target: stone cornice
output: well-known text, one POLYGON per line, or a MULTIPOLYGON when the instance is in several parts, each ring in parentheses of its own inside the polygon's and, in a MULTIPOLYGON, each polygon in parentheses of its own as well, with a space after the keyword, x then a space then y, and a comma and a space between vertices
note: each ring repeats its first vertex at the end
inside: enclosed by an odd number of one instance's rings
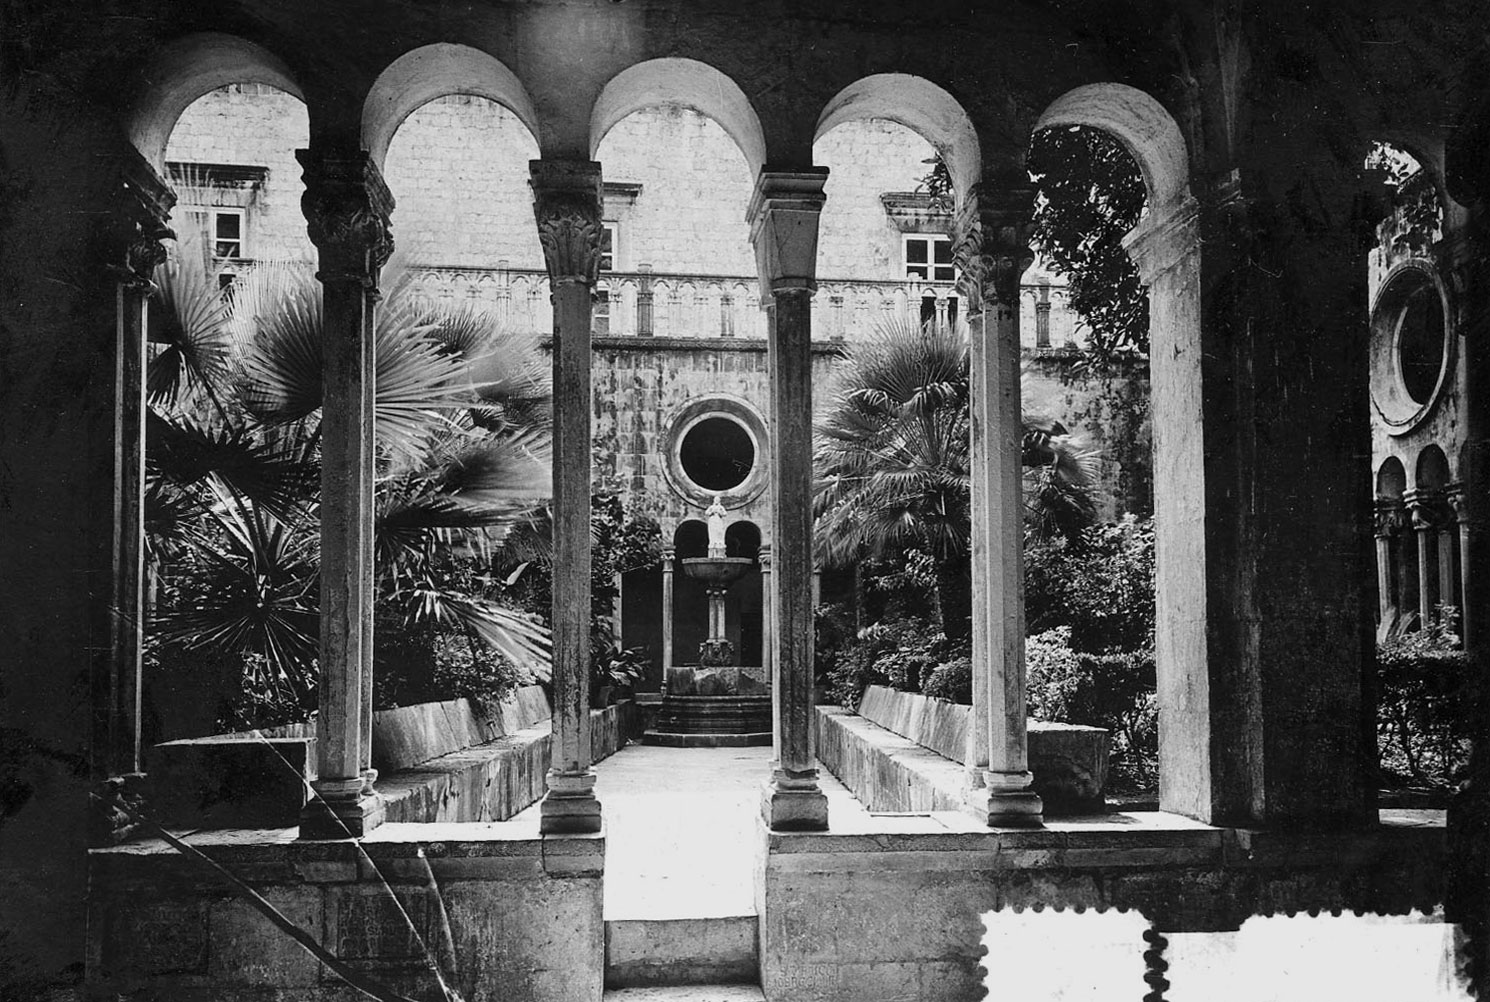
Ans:
POLYGON ((309 236, 320 252, 319 278, 324 282, 343 281, 357 283, 375 291, 378 273, 393 251, 390 216, 395 202, 377 167, 365 151, 330 152, 315 147, 295 151, 302 166, 305 189, 301 202, 309 236))
POLYGON ((550 280, 556 286, 568 284, 594 285, 598 276, 602 231, 603 188, 600 164, 592 161, 540 160, 530 161, 535 218, 550 280))
POLYGON ((826 198, 823 189, 829 170, 821 167, 800 171, 761 170, 746 216, 757 260, 763 298, 769 298, 772 293, 792 289, 814 290, 819 217, 826 198))

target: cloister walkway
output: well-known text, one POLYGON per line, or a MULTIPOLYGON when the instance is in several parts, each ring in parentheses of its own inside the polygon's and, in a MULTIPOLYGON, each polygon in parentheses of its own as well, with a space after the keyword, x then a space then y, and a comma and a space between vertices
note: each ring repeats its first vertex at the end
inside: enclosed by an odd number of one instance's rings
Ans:
MULTIPOLYGON (((667 919, 754 915, 754 875, 759 849, 758 830, 762 787, 770 772, 771 748, 675 748, 630 744, 596 765, 598 795, 603 805, 607 843, 604 900, 604 919, 667 919)), ((835 824, 854 815, 869 816, 848 790, 824 769, 820 776, 835 824)), ((537 804, 514 819, 536 823, 537 804)))

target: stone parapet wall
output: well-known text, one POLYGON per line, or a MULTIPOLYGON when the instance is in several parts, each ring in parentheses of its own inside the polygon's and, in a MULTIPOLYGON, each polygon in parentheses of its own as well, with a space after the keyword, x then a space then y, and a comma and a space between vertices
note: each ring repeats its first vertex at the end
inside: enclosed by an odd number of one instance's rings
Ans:
MULTIPOLYGON (((295 842, 294 832, 218 832, 191 836, 191 844, 255 890, 305 933, 360 975, 408 998, 442 998, 431 972, 430 957, 438 958, 449 982, 467 1002, 599 1002, 605 953, 602 917, 603 836, 539 837, 530 825, 386 825, 360 842, 295 842)), ((184 1002, 341 1002, 365 998, 256 910, 237 887, 207 865, 157 841, 90 852, 87 986, 91 997, 184 1002)))
MULTIPOLYGON (((1381 826, 1336 833, 1264 832, 1213 828, 1171 814, 1130 814, 1112 822, 1051 822, 1042 830, 989 830, 961 812, 933 812, 921 817, 884 817, 822 833, 760 833, 763 844, 758 890, 762 984, 767 998, 804 1002, 862 1002, 867 999, 935 999, 941 1002, 970 1002, 986 997, 982 915, 1002 908, 1136 909, 1164 932, 1235 931, 1250 914, 1290 914, 1319 909, 1403 915, 1414 909, 1430 913, 1443 897, 1444 832, 1441 813, 1384 812, 1381 826)), ((1135 941, 1135 970, 1144 946, 1135 941)))
MULTIPOLYGON (((872 685, 866 689, 856 717, 837 707, 818 706, 815 725, 818 735, 819 758, 872 810, 955 809, 961 805, 970 706, 872 685)), ((1035 790, 1045 799, 1047 813, 1066 814, 1105 810, 1103 796, 1108 764, 1108 732, 1101 728, 1030 719, 1028 723, 1028 754, 1035 790)))

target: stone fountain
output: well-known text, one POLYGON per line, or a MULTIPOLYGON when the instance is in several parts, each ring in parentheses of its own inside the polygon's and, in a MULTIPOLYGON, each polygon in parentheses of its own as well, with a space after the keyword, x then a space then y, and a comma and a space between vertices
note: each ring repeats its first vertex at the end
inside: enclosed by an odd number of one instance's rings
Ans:
POLYGON ((682 558, 684 574, 706 586, 709 605, 709 634, 701 650, 701 665, 669 668, 665 679, 665 693, 655 727, 644 735, 645 743, 687 747, 769 745, 772 739, 770 694, 767 671, 714 662, 721 651, 729 651, 726 627, 726 595, 730 586, 756 565, 754 558, 726 556, 724 518, 726 511, 718 494, 707 511, 708 539, 707 556, 682 558), (706 650, 717 657, 702 657, 706 650))

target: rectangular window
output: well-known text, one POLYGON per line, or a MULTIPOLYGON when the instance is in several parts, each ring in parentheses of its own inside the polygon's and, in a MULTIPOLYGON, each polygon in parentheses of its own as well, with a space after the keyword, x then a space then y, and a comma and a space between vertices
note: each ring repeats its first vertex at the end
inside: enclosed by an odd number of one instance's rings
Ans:
POLYGON ((610 332, 610 298, 608 289, 597 288, 593 294, 592 301, 592 336, 608 336, 610 332))
POLYGON ((614 270, 618 245, 618 228, 615 222, 604 222, 601 239, 599 271, 606 272, 614 270))
POLYGON ((245 246, 246 219, 244 210, 239 208, 207 207, 188 207, 184 211, 187 218, 201 235, 205 247, 210 248, 210 256, 217 261, 242 259, 247 257, 245 246))
POLYGON ((944 235, 924 234, 908 234, 903 236, 903 253, 906 278, 927 281, 954 281, 956 277, 950 237, 944 235))

